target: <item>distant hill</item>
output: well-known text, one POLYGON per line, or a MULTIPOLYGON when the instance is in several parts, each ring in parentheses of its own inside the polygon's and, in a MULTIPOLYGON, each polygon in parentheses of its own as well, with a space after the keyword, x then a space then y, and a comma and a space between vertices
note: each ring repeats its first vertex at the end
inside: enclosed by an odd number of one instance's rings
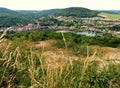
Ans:
POLYGON ((25 25, 32 21, 33 20, 29 17, 31 16, 25 15, 23 14, 16 11, 15 11, 8 9, 4 8, 0 8, 0 27, 7 27, 21 25, 25 25))
POLYGON ((17 12, 9 9, 0 7, 0 15, 4 15, 2 14, 6 15, 8 15, 19 14, 17 12))
POLYGON ((53 9, 40 11, 34 10, 24 10, 26 11, 22 10, 16 11, 19 12, 26 14, 33 14, 39 16, 37 15, 42 16, 46 16, 50 15, 57 16, 65 16, 70 17, 68 16, 79 17, 83 17, 81 18, 86 17, 96 17, 99 12, 98 11, 94 11, 86 8, 78 7, 69 7, 71 8, 57 9, 53 9))
POLYGON ((66 16, 69 17, 67 16, 80 17, 93 17, 97 16, 97 15, 99 12, 91 10, 86 8, 78 7, 69 7, 71 8, 60 9, 56 9, 41 11, 40 13, 44 15, 48 15, 61 16, 66 16))
POLYGON ((105 13, 118 14, 120 14, 120 10, 97 10, 104 13, 105 13))

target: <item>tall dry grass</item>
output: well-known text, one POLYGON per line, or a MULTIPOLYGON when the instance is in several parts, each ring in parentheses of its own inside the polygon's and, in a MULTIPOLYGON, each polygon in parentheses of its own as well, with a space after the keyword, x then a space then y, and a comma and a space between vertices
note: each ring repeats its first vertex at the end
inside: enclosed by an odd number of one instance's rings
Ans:
MULTIPOLYGON (((42 48, 40 53, 36 55, 33 50, 32 47, 26 52, 19 47, 19 46, 12 49, 11 46, 12 43, 9 43, 2 55, 2 59, 4 60, 0 60, 0 67, 1 65, 0 71, 1 75, 0 73, 0 87, 3 88, 103 88, 107 87, 112 88, 119 88, 120 86, 119 82, 119 78, 118 78, 120 74, 119 71, 120 70, 119 67, 113 67, 114 72, 110 69, 107 70, 103 68, 104 69, 100 72, 98 72, 90 65, 92 61, 93 63, 97 52, 93 52, 95 53, 91 56, 89 54, 89 47, 87 46, 87 57, 82 59, 86 59, 82 61, 84 62, 78 60, 68 59, 64 65, 57 66, 59 67, 54 69, 48 65, 46 68, 44 60, 45 58, 43 54, 44 52, 44 45, 42 48), (106 85, 105 83, 106 81, 106 85)), ((67 42, 65 38, 64 34, 62 34, 66 49, 67 49, 67 42)), ((2 36, 1 38, 3 38, 3 34, 2 36)))

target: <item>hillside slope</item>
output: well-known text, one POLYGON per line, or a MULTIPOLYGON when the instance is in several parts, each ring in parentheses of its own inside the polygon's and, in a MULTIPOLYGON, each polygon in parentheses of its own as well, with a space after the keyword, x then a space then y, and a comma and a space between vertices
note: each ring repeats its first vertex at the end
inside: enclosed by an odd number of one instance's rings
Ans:
POLYGON ((21 13, 19 13, 19 12, 8 9, 4 8, 0 8, 0 27, 7 27, 21 25, 25 25, 29 23, 30 22, 32 22, 32 18, 31 20, 30 17, 21 13))
POLYGON ((67 16, 80 17, 93 17, 97 16, 98 12, 96 11, 91 10, 86 8, 78 7, 69 7, 71 8, 60 9, 56 9, 41 11, 40 13, 45 15, 49 15, 60 16, 66 16, 69 17, 67 16))
POLYGON ((3 15, 10 15, 19 14, 17 12, 6 8, 2 8, 1 6, 0 11, 0 16, 3 15))

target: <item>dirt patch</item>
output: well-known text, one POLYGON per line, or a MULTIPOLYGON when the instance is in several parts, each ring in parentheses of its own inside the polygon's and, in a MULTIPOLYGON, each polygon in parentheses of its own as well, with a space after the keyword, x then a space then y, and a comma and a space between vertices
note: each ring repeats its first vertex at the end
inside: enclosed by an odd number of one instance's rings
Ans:
POLYGON ((51 44, 56 41, 52 40, 44 40, 46 41, 41 41, 36 44, 35 43, 35 47, 44 47, 42 46, 47 47, 51 46, 51 44))

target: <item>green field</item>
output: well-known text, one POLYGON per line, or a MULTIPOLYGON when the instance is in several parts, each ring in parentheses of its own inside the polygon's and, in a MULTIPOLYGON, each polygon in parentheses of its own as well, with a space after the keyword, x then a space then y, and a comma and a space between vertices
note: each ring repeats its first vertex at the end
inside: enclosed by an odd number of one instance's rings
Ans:
POLYGON ((114 19, 120 19, 120 14, 116 14, 108 13, 101 13, 97 15, 107 17, 109 18, 114 19))

